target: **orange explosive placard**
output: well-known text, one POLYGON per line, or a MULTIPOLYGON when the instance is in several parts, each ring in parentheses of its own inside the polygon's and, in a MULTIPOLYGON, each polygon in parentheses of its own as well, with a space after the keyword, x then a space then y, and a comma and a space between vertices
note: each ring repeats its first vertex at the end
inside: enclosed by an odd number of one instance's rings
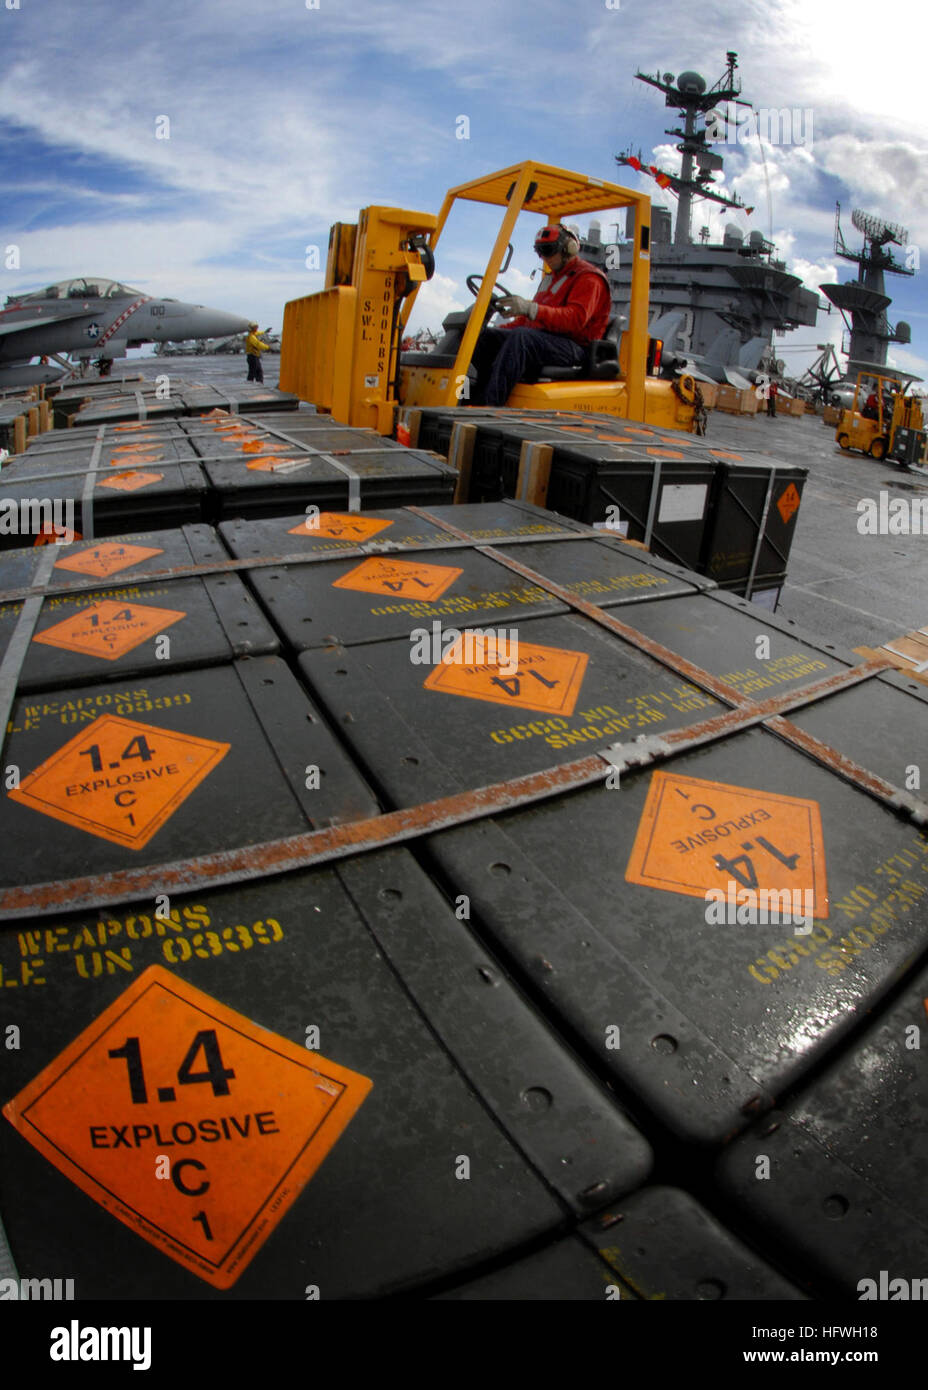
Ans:
POLYGON ((589 659, 586 653, 519 642, 511 645, 498 642, 494 636, 465 631, 448 650, 424 683, 424 689, 516 707, 563 715, 573 714, 589 659))
POLYGON ((463 571, 458 568, 376 557, 363 562, 333 583, 332 587, 378 594, 396 595, 425 600, 433 600, 443 595, 463 571))
POLYGON ((102 600, 35 635, 32 641, 108 660, 116 660, 145 641, 186 617, 186 612, 148 605, 120 603, 112 600, 102 600))
POLYGON ((82 550, 77 554, 55 562, 55 568, 61 568, 96 577, 104 577, 133 566, 148 558, 164 553, 161 548, 143 547, 113 542, 82 550))
POLYGON ((823 920, 829 913, 824 844, 819 803, 806 799, 657 771, 653 773, 625 877, 628 882, 702 898, 710 889, 725 892, 809 892, 812 915, 823 920))
POLYGON ((776 505, 783 522, 787 524, 799 509, 801 500, 798 488, 791 482, 778 499, 776 505))
POLYGON ((141 723, 112 715, 103 715, 73 738, 22 781, 19 787, 8 792, 10 798, 65 823, 131 849, 141 849, 228 753, 230 745, 141 723))
POLYGON ((372 1081, 263 1028, 157 965, 148 969, 3 1109, 4 1116, 41 1154, 91 1198, 165 1254, 218 1289, 230 1288, 298 1197, 372 1089, 372 1081))
POLYGON ((275 454, 286 453, 291 446, 281 443, 275 443, 259 438, 246 439, 240 446, 241 451, 247 453, 275 454))
POLYGON ((309 516, 303 523, 289 530, 288 534, 317 536, 326 538, 364 541, 383 530, 393 525, 393 521, 348 513, 323 512, 314 518, 309 516))
POLYGON ((162 480, 164 474, 130 470, 103 478, 98 482, 97 486, 116 490, 129 492, 141 489, 162 480))

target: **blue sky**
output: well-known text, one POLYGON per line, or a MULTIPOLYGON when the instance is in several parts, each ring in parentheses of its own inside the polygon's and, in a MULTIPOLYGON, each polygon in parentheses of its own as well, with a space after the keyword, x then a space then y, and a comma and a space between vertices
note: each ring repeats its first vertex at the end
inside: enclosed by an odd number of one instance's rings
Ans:
MULTIPOLYGON (((715 0, 711 7, 673 0, 523 0, 453 3, 443 0, 281 0, 21 0, 0 8, 0 132, 4 153, 0 244, 20 247, 20 269, 0 269, 0 293, 9 294, 82 273, 113 277, 145 290, 213 305, 279 328, 285 301, 322 287, 322 274, 305 269, 305 247, 317 244, 324 263, 329 224, 356 218, 360 206, 383 203, 436 212, 447 187, 530 156, 637 187, 664 201, 654 181, 619 171, 612 157, 630 144, 668 164, 676 157, 663 128, 676 120, 658 92, 633 80, 633 72, 700 70, 712 84, 724 69, 726 49, 737 50, 744 93, 758 106, 811 110, 813 139, 802 146, 738 146, 726 160, 725 185, 757 210, 740 225, 772 234, 789 266, 810 285, 853 277, 854 268, 833 255, 834 202, 841 200, 847 241, 858 244, 848 214, 857 205, 908 227, 911 246, 928 249, 928 118, 922 93, 924 9, 910 0, 895 5, 884 32, 873 32, 873 5, 859 0, 715 0), (160 115, 170 119, 170 139, 155 138, 160 115), (456 139, 457 119, 469 117, 470 139, 456 139)), ((495 213, 450 227, 439 248, 437 276, 419 298, 414 322, 437 328, 448 309, 470 302, 463 278, 485 264, 495 213)), ((891 350, 895 364, 928 377, 926 269, 911 279, 890 278, 891 319, 911 322, 912 346, 891 350)), ((835 313, 777 342, 791 366, 809 359, 796 345, 840 340, 842 323, 835 313)), ((505 282, 516 292, 531 291, 531 227, 526 229, 505 282)), ((695 216, 716 230, 730 212, 695 216)))

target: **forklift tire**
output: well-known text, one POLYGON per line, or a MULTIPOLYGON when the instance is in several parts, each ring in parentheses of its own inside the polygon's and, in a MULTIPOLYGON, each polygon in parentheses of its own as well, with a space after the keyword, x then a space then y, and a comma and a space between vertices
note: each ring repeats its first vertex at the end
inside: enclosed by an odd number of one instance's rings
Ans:
POLYGON ((871 457, 878 461, 882 460, 885 456, 887 442, 885 437, 879 436, 873 439, 870 446, 869 451, 871 457))
POLYGON ((849 435, 842 433, 837 438, 837 442, 843 450, 849 450, 849 435))

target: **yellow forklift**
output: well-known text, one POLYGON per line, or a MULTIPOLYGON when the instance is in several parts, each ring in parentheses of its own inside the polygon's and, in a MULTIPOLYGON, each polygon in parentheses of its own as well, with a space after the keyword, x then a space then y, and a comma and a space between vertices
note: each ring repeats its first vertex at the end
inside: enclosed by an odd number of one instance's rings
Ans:
POLYGON ((838 421, 835 438, 841 449, 862 451, 877 460, 887 458, 904 465, 924 463, 926 438, 920 398, 905 394, 911 383, 921 379, 904 372, 889 371, 875 363, 858 370, 854 396, 850 409, 843 410, 838 421))
POLYGON ((660 377, 662 343, 649 337, 650 200, 646 194, 534 161, 526 161, 454 188, 447 192, 438 216, 382 206, 363 208, 357 224, 338 223, 331 228, 324 289, 285 305, 279 386, 345 423, 392 435, 399 406, 457 406, 467 395, 468 372, 478 335, 508 291, 497 280, 511 262, 513 229, 521 212, 555 224, 570 217, 624 207, 635 209, 630 302, 623 325, 611 318, 604 340, 592 343, 581 366, 544 369, 537 385, 517 384, 506 403, 511 409, 600 412, 661 427, 692 431, 701 399, 696 381, 690 376, 660 377), (401 352, 402 336, 419 288, 434 272, 436 248, 453 207, 458 200, 488 204, 504 209, 499 231, 483 273, 466 277, 475 302, 469 309, 446 316, 443 336, 430 352, 401 352))

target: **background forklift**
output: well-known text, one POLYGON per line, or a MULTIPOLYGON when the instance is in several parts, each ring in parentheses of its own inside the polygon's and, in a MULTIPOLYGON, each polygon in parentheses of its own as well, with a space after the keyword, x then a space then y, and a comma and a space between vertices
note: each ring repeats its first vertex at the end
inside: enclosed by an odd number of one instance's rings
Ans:
POLYGON ((673 379, 659 377, 662 343, 647 336, 650 256, 650 199, 644 194, 552 166, 528 161, 448 190, 438 216, 378 206, 362 209, 357 224, 336 224, 331 228, 324 290, 285 305, 279 386, 347 424, 392 435, 399 406, 455 407, 466 396, 469 367, 477 337, 508 290, 496 280, 511 263, 513 227, 523 210, 553 224, 574 216, 623 207, 634 208, 633 262, 627 322, 611 318, 605 338, 590 345, 583 365, 545 369, 537 385, 517 384, 506 405, 515 409, 600 412, 667 428, 692 430, 700 398, 696 382, 689 374, 673 379), (436 246, 457 199, 495 205, 504 210, 499 232, 483 273, 466 277, 475 305, 445 317, 443 336, 431 352, 400 352, 401 340, 420 285, 434 273, 436 246))
POLYGON ((921 379, 904 372, 888 372, 884 367, 874 364, 862 367, 858 372, 854 398, 850 409, 841 412, 836 431, 836 440, 842 449, 860 450, 877 460, 887 458, 904 465, 920 464, 925 462, 926 436, 920 399, 905 393, 911 383, 921 379))

